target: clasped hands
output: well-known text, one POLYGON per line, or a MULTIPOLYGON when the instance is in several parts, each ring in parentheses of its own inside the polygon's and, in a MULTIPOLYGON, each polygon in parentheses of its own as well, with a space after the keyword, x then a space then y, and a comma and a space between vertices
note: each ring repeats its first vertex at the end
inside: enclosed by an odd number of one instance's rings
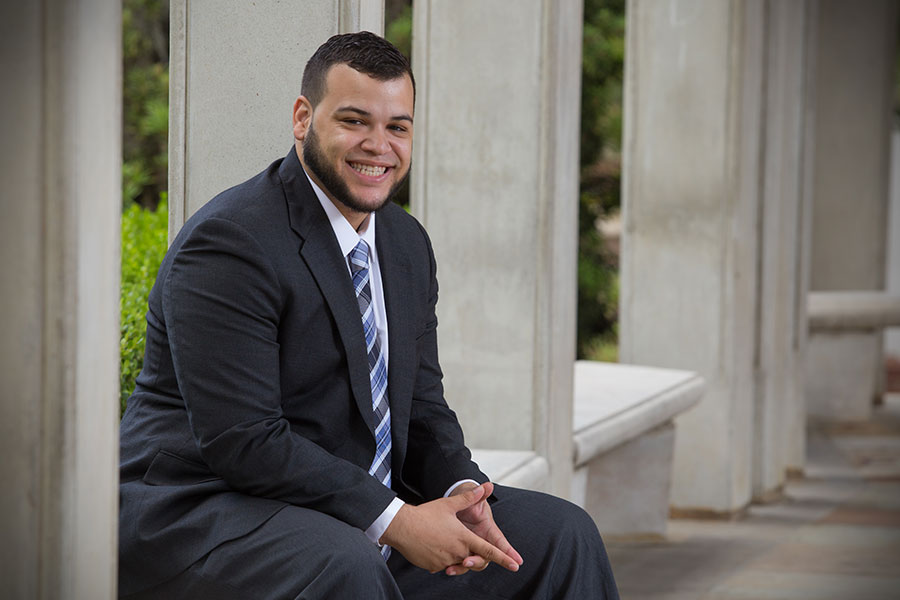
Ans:
POLYGON ((457 487, 449 497, 435 500, 417 506, 406 504, 400 509, 383 535, 380 541, 391 546, 413 564, 434 573, 442 570, 448 575, 460 575, 470 570, 481 571, 492 561, 511 571, 517 571, 523 560, 519 554, 509 543, 494 521, 487 499, 493 491, 493 484, 488 482, 477 486, 472 483, 465 483, 457 487))

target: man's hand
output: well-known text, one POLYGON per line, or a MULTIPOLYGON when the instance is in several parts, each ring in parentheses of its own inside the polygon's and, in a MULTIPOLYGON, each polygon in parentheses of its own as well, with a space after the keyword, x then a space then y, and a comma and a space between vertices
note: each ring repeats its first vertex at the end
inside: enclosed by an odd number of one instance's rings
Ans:
MULTIPOLYGON (((484 487, 484 493, 480 500, 457 513, 457 517, 468 529, 500 550, 506 555, 510 557, 519 565, 523 564, 523 559, 507 540, 493 519, 491 509, 487 499, 493 492, 493 483, 487 482, 478 487, 473 483, 463 483, 452 492, 451 497, 484 487)), ((479 556, 473 555, 465 558, 459 563, 449 567, 444 571, 449 575, 459 575, 471 570, 480 571, 487 567, 488 562, 479 556)))
POLYGON ((448 567, 464 572, 470 568, 479 567, 483 569, 489 562, 494 562, 512 571, 517 571, 521 560, 517 553, 508 554, 471 530, 457 517, 457 513, 465 512, 483 502, 487 491, 482 485, 445 498, 439 499, 416 506, 405 504, 396 515, 380 540, 398 551, 412 563, 433 573, 446 569, 450 574, 448 567), (473 567, 459 566, 474 560, 473 567))

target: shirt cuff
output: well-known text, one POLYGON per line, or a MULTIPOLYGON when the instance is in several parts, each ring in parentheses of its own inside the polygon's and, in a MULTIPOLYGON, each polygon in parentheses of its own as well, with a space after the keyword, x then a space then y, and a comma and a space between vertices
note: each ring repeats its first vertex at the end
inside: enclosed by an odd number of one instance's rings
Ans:
POLYGON ((365 533, 369 540, 380 547, 383 545, 378 542, 404 503, 400 498, 395 497, 387 507, 381 514, 370 526, 365 533))
POLYGON ((470 479, 464 479, 456 482, 444 493, 444 498, 449 497, 452 492, 459 486, 464 483, 470 482, 479 485, 477 481, 470 479))

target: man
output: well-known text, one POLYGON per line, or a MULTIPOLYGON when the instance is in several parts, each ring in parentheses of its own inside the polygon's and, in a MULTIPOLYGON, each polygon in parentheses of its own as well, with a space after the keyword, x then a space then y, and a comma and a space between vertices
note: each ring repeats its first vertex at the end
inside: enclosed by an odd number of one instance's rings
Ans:
POLYGON ((615 586, 599 533, 588 515, 570 503, 538 493, 492 485, 472 461, 455 416, 444 401, 436 343, 437 286, 432 248, 421 225, 388 200, 409 174, 415 85, 408 62, 393 46, 371 33, 331 37, 309 60, 293 113, 294 149, 258 176, 215 197, 185 224, 166 256, 150 296, 145 363, 121 424, 120 596, 132 598, 616 598, 615 586))

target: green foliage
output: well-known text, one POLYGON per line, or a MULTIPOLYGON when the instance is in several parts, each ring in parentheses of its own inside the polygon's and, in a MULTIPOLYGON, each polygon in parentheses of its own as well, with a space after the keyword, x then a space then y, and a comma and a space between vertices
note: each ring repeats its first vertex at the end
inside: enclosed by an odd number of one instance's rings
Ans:
MULTIPOLYGON (((411 59, 412 29, 412 4, 410 0, 388 0, 385 5, 385 38, 393 44, 407 57, 411 59)), ((409 180, 408 179, 398 190, 392 200, 409 211, 410 204, 409 180)))
POLYGON ((577 354, 579 358, 589 358, 598 343, 615 344, 617 337, 618 307, 618 275, 617 256, 606 247, 602 236, 597 226, 597 222, 602 213, 602 203, 587 194, 582 194, 579 210, 579 229, 577 334, 578 338, 577 354))
POLYGON ((624 55, 625 11, 624 0, 585 0, 584 7, 581 139, 581 192, 579 206, 579 227, 577 353, 580 358, 610 361, 617 360, 618 285, 618 253, 606 246, 598 226, 601 219, 617 213, 620 205, 620 159, 622 116, 622 90, 624 55))
POLYGON ((595 337, 590 340, 583 349, 583 354, 582 358, 589 360, 608 362, 618 362, 618 327, 614 326, 609 332, 595 337))
POLYGON ((583 38, 582 65, 581 166, 591 166, 601 159, 606 151, 616 151, 620 150, 622 122, 622 89, 624 58, 625 9, 624 0, 585 0, 583 38))
POLYGON ((142 367, 145 343, 147 299, 158 269, 167 248, 167 208, 166 197, 167 175, 169 3, 165 0, 123 0, 123 150, 122 187, 123 195, 120 308, 120 378, 121 410, 134 388, 136 377, 142 367))
POLYGON ((123 201, 126 208, 133 200, 147 207, 155 207, 167 185, 168 80, 168 2, 164 0, 125 0, 123 4, 123 53, 124 65, 123 88, 123 201))
POLYGON ((120 312, 120 381, 121 407, 124 412, 126 398, 133 392, 135 380, 142 366, 145 344, 147 299, 156 275, 167 248, 167 205, 165 193, 155 210, 145 209, 133 202, 123 211, 121 236, 122 246, 120 312))
POLYGON ((395 2, 396 8, 396 14, 392 16, 391 14, 386 15, 385 38, 393 44, 407 57, 411 59, 412 37, 412 7, 411 3, 399 3, 395 2))

